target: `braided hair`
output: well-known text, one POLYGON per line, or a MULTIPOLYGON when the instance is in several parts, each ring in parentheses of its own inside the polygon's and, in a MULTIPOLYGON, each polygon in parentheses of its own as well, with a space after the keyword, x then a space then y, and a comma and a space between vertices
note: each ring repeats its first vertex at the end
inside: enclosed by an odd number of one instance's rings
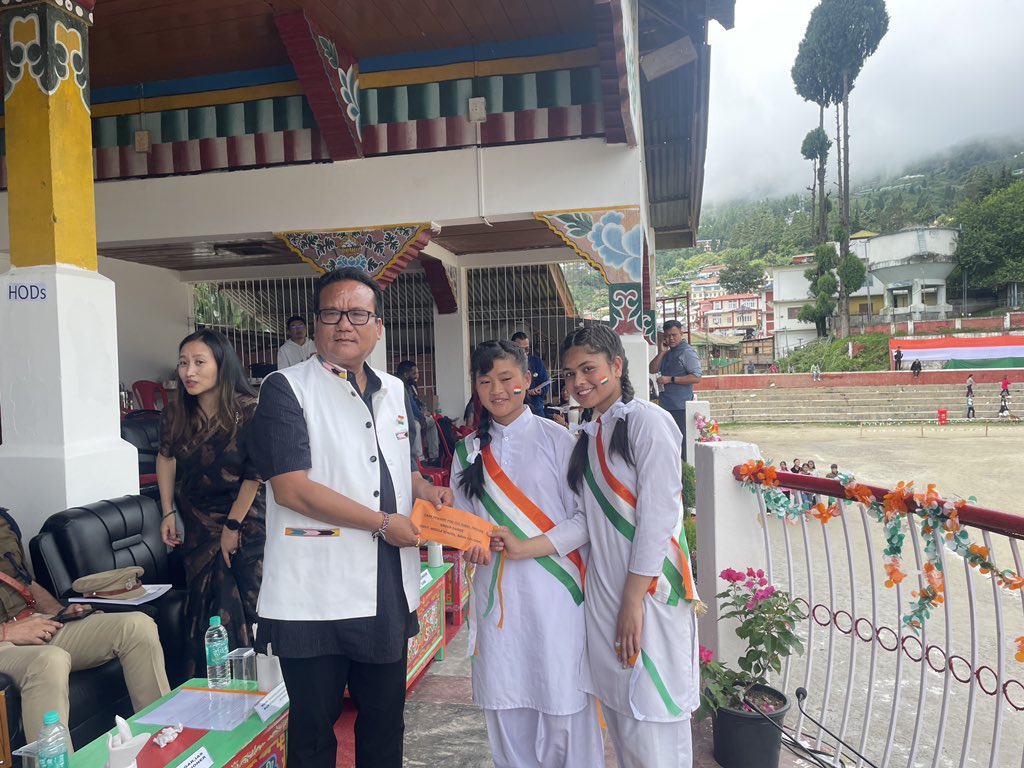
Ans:
MULTIPOLYGON (((498 359, 510 360, 518 366, 523 373, 528 375, 529 371, 528 359, 524 351, 516 344, 503 340, 484 341, 474 349, 471 358, 471 374, 474 380, 479 376, 489 373, 498 359)), ((459 486, 469 498, 480 498, 483 494, 485 474, 482 455, 478 455, 472 464, 464 468, 458 478, 459 486)), ((479 439, 481 451, 488 446, 491 440, 490 428, 492 417, 487 408, 483 406, 476 433, 479 439)))
MULTIPOLYGON (((622 370, 620 382, 622 392, 621 399, 625 404, 634 399, 634 389, 628 377, 628 363, 620 337, 606 324, 594 324, 577 330, 569 334, 563 341, 560 347, 560 355, 563 360, 568 351, 576 347, 581 347, 591 354, 604 354, 611 363, 618 357, 622 360, 622 370)), ((583 479, 588 459, 589 436, 586 432, 582 432, 571 455, 567 476, 568 484, 574 493, 581 493, 583 486, 583 479)), ((631 467, 635 467, 635 459, 628 435, 628 415, 625 419, 617 420, 612 433, 610 451, 612 455, 618 454, 631 467)))

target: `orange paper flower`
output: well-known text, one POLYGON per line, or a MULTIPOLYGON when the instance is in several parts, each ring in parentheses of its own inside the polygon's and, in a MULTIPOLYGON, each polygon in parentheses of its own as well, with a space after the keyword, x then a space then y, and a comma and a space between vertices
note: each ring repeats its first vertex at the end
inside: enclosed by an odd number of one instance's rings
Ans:
POLYGON ((761 460, 750 460, 740 466, 740 471, 741 479, 745 482, 750 482, 760 484, 767 486, 777 486, 778 482, 777 473, 775 468, 766 464, 761 460))
POLYGON ((1010 590, 1017 590, 1024 589, 1024 577, 1010 573, 1003 576, 1003 584, 1010 590))
POLYGON ((883 564, 886 572, 887 578, 884 585, 889 589, 900 583, 906 578, 906 574, 902 572, 899 566, 899 560, 894 558, 890 561, 883 564))
MULTIPOLYGON (((936 567, 933 563, 927 562, 924 566, 924 576, 930 588, 937 594, 944 592, 944 573, 936 567)), ((938 597, 937 602, 942 602, 942 598, 938 597)))
POLYGON ((918 504, 924 507, 931 506, 941 501, 940 497, 934 484, 929 484, 926 489, 925 493, 915 494, 914 497, 918 504))
POLYGON ((839 516, 839 511, 838 506, 835 502, 827 506, 820 502, 809 509, 810 514, 821 521, 824 526, 831 519, 839 516))
POLYGON ((898 514, 906 514, 908 511, 908 504, 913 498, 912 488, 913 482, 905 483, 900 481, 895 488, 883 497, 883 509, 886 522, 890 521, 898 514))
MULTIPOLYGON (((981 559, 987 561, 989 556, 989 548, 976 544, 971 544, 969 547, 969 552, 981 559)), ((986 574, 990 572, 990 569, 979 563, 978 567, 980 574, 986 574)))
POLYGON ((845 487, 846 498, 854 500, 865 505, 870 505, 874 500, 874 496, 866 485, 855 483, 851 483, 845 487))
POLYGON ((1023 635, 1016 638, 1015 641, 1017 648, 1015 655, 1015 659, 1019 662, 1024 663, 1024 635, 1023 635))

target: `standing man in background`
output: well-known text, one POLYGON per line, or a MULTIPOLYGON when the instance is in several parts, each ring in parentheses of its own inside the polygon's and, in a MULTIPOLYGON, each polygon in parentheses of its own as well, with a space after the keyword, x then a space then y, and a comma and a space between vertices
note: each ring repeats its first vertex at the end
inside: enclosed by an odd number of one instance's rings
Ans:
POLYGON ((286 325, 287 341, 278 349, 277 364, 277 369, 281 370, 304 361, 316 353, 316 347, 314 341, 308 337, 307 325, 305 320, 302 316, 294 315, 288 319, 286 325))
POLYGON ((649 372, 658 374, 657 383, 664 388, 659 399, 659 404, 672 415, 683 436, 682 449, 682 459, 686 461, 686 432, 685 403, 693 399, 693 385, 701 380, 702 372, 697 352, 684 340, 681 322, 671 319, 664 324, 661 344, 659 352, 649 365, 649 372))
POLYGON ((429 413, 418 392, 419 371, 415 363, 410 360, 402 360, 396 370, 396 375, 405 384, 407 409, 410 423, 410 438, 419 458, 428 459, 438 456, 438 445, 437 430, 429 413))
POLYGON ((550 376, 543 361, 539 356, 530 354, 530 340, 526 333, 520 331, 513 334, 511 341, 520 347, 527 356, 532 386, 527 392, 526 404, 537 416, 545 417, 544 406, 547 394, 550 388, 550 376))

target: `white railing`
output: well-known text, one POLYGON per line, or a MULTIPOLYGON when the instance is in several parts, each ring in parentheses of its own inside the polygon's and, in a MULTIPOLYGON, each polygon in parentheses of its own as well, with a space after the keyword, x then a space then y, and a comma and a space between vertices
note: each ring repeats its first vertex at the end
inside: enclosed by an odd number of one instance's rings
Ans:
MULTIPOLYGON (((895 529, 880 522, 876 510, 855 502, 839 502, 836 516, 827 521, 791 510, 785 515, 776 500, 770 512, 761 493, 735 479, 740 465, 759 456, 755 445, 725 441, 696 445, 698 524, 698 587, 710 610, 700 623, 701 642, 728 662, 741 652, 731 624, 718 622, 714 594, 725 588, 716 575, 724 568, 764 567, 772 582, 802 600, 808 616, 800 630, 807 649, 802 657, 791 657, 775 684, 791 697, 799 686, 809 692, 803 709, 879 767, 1024 766, 1024 662, 1017 660, 1016 638, 1024 636, 1024 589, 1011 590, 977 568, 979 549, 964 558, 946 548, 943 531, 921 532, 921 513, 911 501, 901 529, 903 582, 886 587, 888 556, 883 554, 895 529), (929 617, 918 630, 905 622, 919 592, 928 586, 928 562, 938 562, 944 575, 943 601, 934 603, 929 617)), ((1019 540, 1024 537, 1024 518, 969 506, 959 508, 959 524, 996 570, 1022 574, 1019 540)), ((866 765, 794 708, 785 725, 806 746, 825 752, 824 761, 832 765, 866 765)), ((778 472, 780 485, 800 492, 844 498, 847 491, 836 481, 778 472)), ((870 488, 879 502, 890 489, 870 488)))

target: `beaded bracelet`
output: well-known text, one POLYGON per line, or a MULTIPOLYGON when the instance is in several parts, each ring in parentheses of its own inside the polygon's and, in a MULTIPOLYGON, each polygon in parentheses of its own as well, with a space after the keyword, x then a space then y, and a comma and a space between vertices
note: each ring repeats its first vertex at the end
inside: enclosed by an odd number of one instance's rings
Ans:
POLYGON ((386 540, 386 532, 389 526, 390 520, 390 514, 388 513, 382 512, 383 519, 379 528, 372 534, 372 538, 382 538, 386 540))

